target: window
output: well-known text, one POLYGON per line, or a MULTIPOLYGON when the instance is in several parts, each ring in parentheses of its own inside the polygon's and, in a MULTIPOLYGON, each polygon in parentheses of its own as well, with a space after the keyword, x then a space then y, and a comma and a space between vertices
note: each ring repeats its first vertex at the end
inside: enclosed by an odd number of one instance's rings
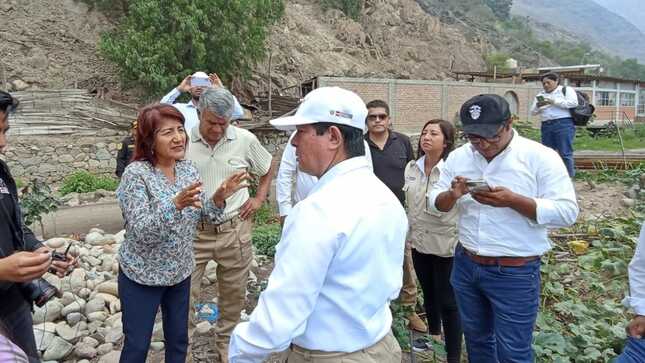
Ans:
POLYGON ((595 102, 596 106, 615 106, 616 104, 616 92, 601 91, 597 91, 599 92, 596 92, 596 97, 595 102))
POLYGON ((633 93, 621 93, 620 96, 620 105, 623 106, 632 106, 632 108, 635 104, 635 94, 633 93))

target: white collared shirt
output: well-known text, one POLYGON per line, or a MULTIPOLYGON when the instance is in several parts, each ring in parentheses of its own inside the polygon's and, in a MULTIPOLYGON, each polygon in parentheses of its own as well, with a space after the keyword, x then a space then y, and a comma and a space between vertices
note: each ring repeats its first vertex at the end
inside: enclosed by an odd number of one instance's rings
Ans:
POLYGON ((627 307, 631 307, 637 315, 645 315, 645 222, 644 222, 641 229, 638 242, 635 253, 629 265, 629 278, 630 296, 626 297, 623 302, 627 307))
POLYGON ((557 86, 552 92, 548 93, 543 90, 539 92, 537 96, 541 96, 547 99, 553 100, 553 104, 543 106, 538 108, 537 105, 537 98, 534 98, 531 108, 531 113, 534 115, 540 114, 541 121, 545 121, 572 117, 569 109, 578 106, 578 101, 575 90, 571 87, 567 87, 566 95, 562 93, 563 86, 557 86))
MULTIPOLYGON (((199 119, 196 106, 192 99, 187 103, 174 103, 174 101, 182 94, 176 87, 161 99, 160 103, 171 104, 181 112, 185 119, 184 129, 186 130, 186 134, 189 135, 192 128, 199 125, 199 119)), ((231 119, 232 120, 238 119, 244 116, 244 110, 234 95, 234 107, 231 119)))
POLYGON ((429 194, 429 204, 435 211, 437 195, 450 189, 452 179, 459 175, 470 179, 483 179, 492 187, 503 186, 520 195, 531 198, 537 203, 536 211, 537 221, 533 221, 510 208, 488 206, 475 201, 470 194, 463 195, 453 208, 458 208, 459 217, 458 226, 459 241, 467 249, 484 256, 540 256, 552 247, 546 233, 548 227, 564 227, 572 225, 575 221, 579 211, 573 185, 562 160, 555 151, 534 141, 522 137, 513 129, 513 138, 504 150, 489 162, 469 143, 453 151, 448 157, 442 169, 440 178, 429 194))
MULTIPOLYGON (((309 193, 318 180, 318 178, 302 171, 298 166, 296 155, 296 148, 290 143, 296 133, 294 132, 290 137, 283 152, 278 172, 276 178, 276 198, 280 216, 285 216, 289 214, 294 205, 305 198, 309 193), (295 188, 293 188, 293 181, 295 175, 295 188)), ((367 159, 369 168, 373 169, 370 149, 366 141, 364 141, 365 153, 365 158, 367 159)))
POLYGON ((390 331, 392 318, 388 303, 397 297, 402 284, 402 269, 407 220, 404 209, 396 198, 368 167, 365 157, 354 157, 332 167, 314 186, 307 198, 297 204, 286 218, 281 240, 276 248, 275 266, 270 276, 266 290, 261 293, 257 306, 247 322, 238 324, 231 337, 229 352, 230 363, 262 362, 270 353, 286 350, 291 343, 307 349, 340 352, 352 352, 374 345, 390 331))

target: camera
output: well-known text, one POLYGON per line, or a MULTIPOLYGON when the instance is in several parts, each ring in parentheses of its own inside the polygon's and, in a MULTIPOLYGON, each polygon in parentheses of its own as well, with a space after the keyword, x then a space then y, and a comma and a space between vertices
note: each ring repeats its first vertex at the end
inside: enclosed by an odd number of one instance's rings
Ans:
POLYGON ((39 307, 41 307, 47 303, 53 296, 62 297, 62 295, 58 289, 43 278, 38 279, 34 280, 20 284, 20 288, 25 297, 30 301, 32 301, 39 307))
MULTIPOLYGON (((27 299, 28 301, 32 301, 39 307, 41 307, 47 303, 52 297, 56 296, 60 298, 62 295, 58 289, 43 278, 38 279, 20 284, 20 288, 23 294, 27 299)), ((67 261, 67 249, 65 253, 55 251, 51 251, 52 261, 67 261)), ((50 269, 50 273, 54 270, 50 269)))

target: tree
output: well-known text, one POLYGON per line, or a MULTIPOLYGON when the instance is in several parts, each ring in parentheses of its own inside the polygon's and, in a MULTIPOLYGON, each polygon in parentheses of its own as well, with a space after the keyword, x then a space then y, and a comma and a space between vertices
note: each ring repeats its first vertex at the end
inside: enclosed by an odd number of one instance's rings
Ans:
POLYGON ((265 54, 265 40, 269 26, 280 19, 284 11, 282 0, 144 0, 130 0, 126 17, 115 30, 102 36, 99 47, 103 55, 118 65, 122 79, 128 84, 138 84, 146 88, 150 94, 160 94, 176 84, 186 76, 196 71, 216 72, 222 79, 229 80, 235 76, 248 76, 252 68, 265 54))
POLYGON ((508 54, 492 52, 485 57, 486 64, 489 71, 497 70, 497 72, 504 71, 508 70, 506 63, 509 58, 508 54))

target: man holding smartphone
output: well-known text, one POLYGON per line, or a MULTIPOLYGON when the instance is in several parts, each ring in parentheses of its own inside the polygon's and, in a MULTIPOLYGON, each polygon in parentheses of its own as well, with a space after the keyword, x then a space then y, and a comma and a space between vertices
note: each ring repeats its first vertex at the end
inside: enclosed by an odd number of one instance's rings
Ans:
MULTIPOLYGON (((217 74, 213 73, 209 75, 200 71, 183 79, 181 83, 162 98, 160 102, 163 103, 172 104, 181 112, 185 119, 185 129, 188 136, 193 128, 199 124, 199 118, 197 112, 197 104, 202 93, 205 89, 223 87, 223 85, 217 74), (175 103, 175 101, 181 94, 187 92, 191 94, 191 100, 187 103, 175 103)), ((244 110, 237 100, 234 96, 234 107, 231 119, 234 120, 244 116, 244 110)))
POLYGON ((470 363, 507 362, 533 362, 532 334, 539 307, 540 281, 540 257, 551 248, 547 235, 547 228, 568 226, 574 223, 579 212, 573 186, 566 169, 555 151, 531 140, 521 137, 512 127, 512 120, 507 101, 498 95, 486 94, 473 97, 462 105, 460 114, 465 136, 469 142, 452 152, 444 163, 440 178, 428 195, 430 208, 445 212, 457 207, 459 214, 458 231, 459 243, 456 249, 451 279, 460 313, 470 363), (470 188, 467 182, 477 179, 484 181, 487 188, 481 182, 470 188))
MULTIPOLYGON (((40 362, 33 332, 31 309, 32 303, 21 289, 21 284, 26 283, 41 277, 51 268, 61 277, 67 273, 70 266, 75 265, 75 259, 68 256, 66 261, 57 260, 52 262, 52 254, 50 249, 41 243, 24 223, 18 201, 16 184, 5 162, 0 159, 0 320, 5 326, 15 344, 25 352, 30 362, 40 362)), ((0 153, 3 153, 7 145, 7 132, 9 128, 8 116, 18 107, 18 100, 12 97, 9 93, 0 91, 0 153)))

